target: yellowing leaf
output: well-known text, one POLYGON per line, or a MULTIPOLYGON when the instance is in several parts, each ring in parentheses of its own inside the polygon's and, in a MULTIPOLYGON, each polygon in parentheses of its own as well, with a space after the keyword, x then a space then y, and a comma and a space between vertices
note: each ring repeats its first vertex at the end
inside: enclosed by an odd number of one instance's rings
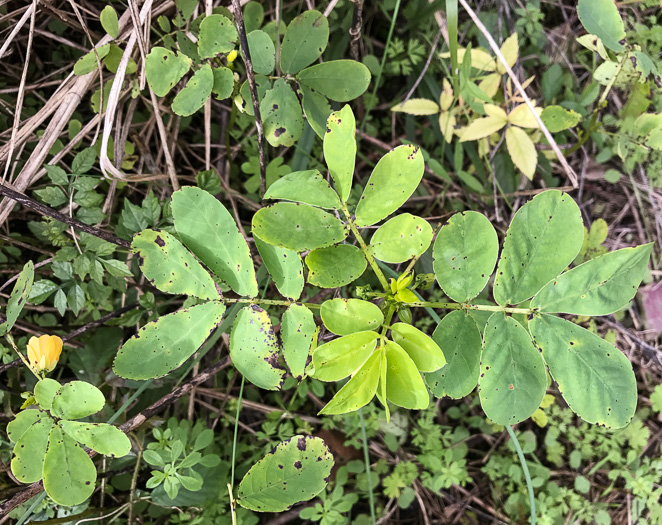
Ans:
MULTIPOLYGON (((506 39, 500 49, 509 67, 512 68, 517 60, 518 56, 518 44, 517 33, 514 33, 506 39)), ((506 73, 506 69, 499 59, 497 60, 496 65, 497 72, 504 74, 506 73)))
POLYGON ((607 52, 601 39, 594 35, 590 34, 586 34, 576 38, 576 41, 581 45, 592 51, 597 52, 603 60, 607 60, 608 56, 607 52))
POLYGON ((491 73, 484 78, 479 82, 478 87, 488 96, 492 98, 496 95, 499 89, 501 82, 501 74, 495 73, 491 73))
MULTIPOLYGON (((508 116, 508 123, 525 128, 539 128, 538 123, 534 116, 534 115, 526 104, 520 104, 511 111, 508 116)), ((535 107, 536 113, 539 117, 542 112, 542 108, 535 107)))
MULTIPOLYGON (((495 71, 497 67, 494 58, 485 51, 477 48, 475 49, 471 49, 470 56, 471 54, 471 64, 473 68, 483 71, 495 71)), ((458 58, 460 65, 463 61, 466 50, 465 48, 459 48, 457 52, 458 58)), ((450 58, 450 53, 448 52, 439 54, 441 58, 450 58)))
POLYGON ((464 142, 477 140, 481 138, 487 137, 503 128, 507 122, 504 111, 504 117, 496 116, 490 116, 473 120, 461 133, 460 137, 460 142, 464 142))
POLYGON ((424 115, 432 115, 438 113, 440 109, 438 105, 434 101, 421 98, 412 98, 401 104, 399 104, 391 108, 391 111, 396 112, 401 112, 413 115, 423 116, 424 115))
POLYGON ((537 153, 533 142, 522 128, 511 126, 506 131, 505 135, 507 148, 511 159, 517 168, 523 172, 530 181, 533 178, 537 164, 537 153))
POLYGON ((505 122, 507 122, 508 118, 505 111, 501 107, 491 104, 484 104, 484 110, 487 116, 501 119, 505 122))
POLYGON ((442 133, 446 142, 450 143, 452 139, 454 133, 456 122, 455 116, 449 112, 445 111, 439 115, 439 125, 442 133))
POLYGON ((454 97, 452 87, 448 79, 444 79, 442 85, 442 91, 440 97, 440 101, 439 105, 440 105, 442 111, 445 111, 449 109, 452 103, 454 97))

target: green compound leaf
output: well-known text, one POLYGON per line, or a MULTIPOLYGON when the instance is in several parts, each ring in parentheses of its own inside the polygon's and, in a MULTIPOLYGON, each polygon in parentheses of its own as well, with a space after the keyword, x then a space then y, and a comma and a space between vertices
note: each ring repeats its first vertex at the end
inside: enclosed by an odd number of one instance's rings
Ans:
POLYGON ((284 79, 280 78, 274 84, 272 89, 267 90, 260 104, 260 110, 263 122, 265 137, 271 146, 292 146, 300 137, 303 131, 303 117, 299 100, 289 85, 284 79))
POLYGON ((34 279, 34 265, 32 261, 28 261, 23 268, 16 281, 8 300, 5 313, 6 317, 6 321, 0 325, 0 335, 9 332, 12 328, 25 304, 31 292, 34 279))
POLYGON ((476 323, 470 315, 457 309, 445 316, 433 333, 433 339, 443 350, 448 363, 442 368, 432 373, 424 374, 427 385, 437 398, 448 397, 459 399, 469 395, 477 385, 480 372, 480 362, 482 347, 482 339, 476 323))
POLYGON ((374 351, 348 382, 341 388, 331 400, 319 413, 329 415, 340 414, 355 411, 369 403, 375 395, 380 377, 380 372, 382 360, 382 351, 374 351))
POLYGON ((303 110, 309 124, 315 132, 320 138, 324 138, 326 131, 326 124, 328 119, 332 112, 328 99, 317 92, 302 85, 300 87, 302 95, 302 104, 303 110))
POLYGON ((338 209, 341 205, 338 195, 321 175, 318 170, 308 170, 289 173, 272 184, 266 192, 264 196, 265 199, 278 199, 303 203, 322 208, 331 209, 338 209))
POLYGON ((175 312, 161 317, 157 320, 149 323, 140 329, 137 334, 126 342, 119 351, 113 363, 113 370, 120 377, 139 380, 161 377, 182 365, 198 349, 220 322, 225 311, 225 306, 219 302, 209 302, 175 312))
POLYGON ((468 211, 453 215, 449 221, 442 227, 435 241, 433 249, 433 268, 437 281, 448 297, 457 302, 465 302, 477 296, 484 288, 493 272, 498 254, 498 240, 496 232, 488 219, 482 214, 472 211, 468 211))
POLYGON ((270 75, 274 71, 275 65, 275 50, 274 43, 271 39, 268 34, 260 30, 254 30, 247 35, 248 47, 250 51, 250 55, 254 71, 259 74, 270 75))
POLYGON ((295 504, 313 498, 325 488, 334 462, 332 455, 322 439, 309 436, 297 435, 280 443, 268 454, 254 465, 240 482, 237 494, 237 503, 243 507, 257 512, 281 512, 287 510, 295 504))
POLYGON ((297 300, 300 296, 304 286, 303 265, 300 255, 295 251, 270 245, 255 236, 254 241, 260 255, 279 292, 284 296, 293 300, 297 300))
POLYGON ((343 241, 347 236, 347 230, 344 224, 334 216, 317 208, 302 204, 282 202, 274 205, 262 208, 255 213, 252 220, 252 230, 254 234, 264 241, 272 245, 300 252, 333 245, 343 241))
POLYGON ((62 430, 69 436, 79 443, 96 451, 107 456, 122 457, 128 454, 131 449, 131 443, 128 437, 118 428, 112 425, 101 423, 93 423, 63 420, 58 423, 62 430))
POLYGON ((45 456, 43 467, 44 488, 47 493, 56 503, 66 506, 74 506, 82 503, 91 496, 95 489, 96 471, 94 464, 82 447, 60 429, 57 425, 52 428, 48 441, 48 449, 45 456))
POLYGON ((176 229, 185 245, 210 269, 239 295, 253 297, 257 295, 258 289, 252 260, 247 243, 239 231, 233 218, 224 206, 214 197, 204 190, 193 187, 186 187, 174 193, 172 199, 172 212, 176 229))
POLYGON ((162 97, 166 95, 182 78, 189 70, 192 63, 191 59, 182 54, 176 54, 169 50, 161 47, 154 47, 147 56, 145 60, 145 68, 146 78, 151 88, 157 96, 162 97))
POLYGON ((40 407, 46 410, 51 410, 53 400, 55 395, 62 385, 58 381, 48 378, 40 380, 35 386, 34 391, 35 398, 40 407))
POLYGON ((233 364, 245 378, 258 387, 269 390, 279 390, 284 380, 285 370, 278 360, 280 350, 269 315, 265 310, 256 305, 251 305, 242 309, 237 316, 233 324, 230 339, 230 354, 233 364))
POLYGON ((294 19, 289 25, 281 46, 280 64, 283 74, 295 74, 311 64, 320 57, 327 45, 329 36, 328 21, 324 15, 317 11, 311 10, 303 13, 294 19))
POLYGON ((606 47, 616 52, 622 52, 624 48, 623 42, 626 36, 623 21, 616 6, 612 0, 579 0, 577 7, 577 13, 581 23, 588 32, 599 37, 606 47))
POLYGON ((150 283, 163 292, 174 294, 184 294, 210 300, 220 299, 220 295, 213 280, 209 274, 191 254, 176 238, 164 231, 147 229, 134 236, 131 247, 133 253, 137 255, 141 270, 150 283))
POLYGON ((282 316, 281 327, 281 335, 283 347, 283 355, 292 375, 297 378, 301 378, 304 376, 306 364, 309 356, 314 334, 315 334, 316 326, 312 312, 306 306, 295 304, 291 304, 282 316))
POLYGON ((535 348, 529 335, 519 322, 501 312, 497 312, 491 316, 485 328, 484 342, 481 361, 479 385, 480 401, 486 415, 497 424, 512 425, 528 419, 538 408, 544 397, 547 384, 545 366, 539 351, 535 348))
POLYGON ((319 380, 328 382, 340 380, 352 374, 360 368, 372 354, 377 344, 378 334, 373 331, 362 331, 335 339, 318 347, 313 354, 313 362, 315 369, 314 377, 319 380))
POLYGON ((102 392, 98 388, 91 384, 83 381, 72 381, 59 388, 55 394, 52 401, 51 412, 53 416, 63 419, 78 419, 90 416, 100 411, 103 407, 105 403, 105 398, 102 392))
POLYGON ((214 76, 209 64, 204 64, 190 79, 182 90, 178 93, 173 101, 171 108, 174 113, 180 116, 190 116, 200 109, 204 104, 211 94, 214 84, 214 76))
POLYGON ((349 105, 345 105, 341 110, 330 114, 326 123, 323 145, 325 160, 339 194, 343 202, 347 202, 351 191, 355 164, 355 159, 357 147, 355 138, 356 128, 356 123, 354 115, 349 105))
POLYGON ((541 118, 549 131, 555 133, 574 127, 580 122, 582 118, 580 114, 572 110, 568 110, 560 106, 553 105, 551 106, 546 106, 541 114, 541 118))
POLYGON ((373 171, 356 208, 356 224, 360 227, 369 226, 385 218, 399 208, 412 194, 418 186, 422 178, 424 169, 424 162, 422 152, 418 146, 410 145, 402 145, 389 152, 379 160, 373 171))
POLYGON ((226 17, 220 14, 213 14, 204 18, 200 24, 198 47, 198 52, 201 59, 212 58, 221 53, 228 53, 234 49, 238 36, 238 32, 232 21, 226 17))
POLYGON ((100 21, 103 28, 108 34, 110 36, 114 39, 118 38, 119 32, 118 15, 114 8, 110 5, 106 5, 100 14, 100 21))
POLYGON ((368 265, 363 253, 357 246, 341 244, 334 246, 316 249, 310 252, 304 260, 309 271, 308 276, 308 283, 324 288, 335 288, 351 283, 362 275, 368 265))
POLYGON ((407 213, 396 216, 390 219, 377 230, 371 239, 369 247, 370 251, 376 259, 393 264, 404 262, 425 252, 431 243, 433 233, 430 224, 422 218, 407 213))
POLYGON ((227 67, 220 66, 212 69, 213 77, 214 81, 213 82, 212 92, 217 100, 222 100, 231 96, 234 89, 234 73, 227 67))
POLYGON ((637 399, 636 379, 630 362, 619 350, 605 340, 572 322, 544 314, 535 316, 528 324, 536 344, 541 348, 543 357, 564 398, 572 410, 589 423, 603 425, 609 428, 621 428, 626 426, 634 415, 637 399))
POLYGON ((36 423, 40 419, 49 415, 42 410, 30 408, 23 410, 17 414, 13 420, 8 423, 6 428, 8 436, 11 442, 16 443, 32 425, 36 423))
POLYGON ((568 194, 555 190, 549 190, 539 194, 521 208, 515 215, 508 229, 497 269, 494 288, 494 299, 502 306, 518 304, 536 294, 544 285, 562 272, 575 258, 582 246, 584 235, 581 213, 577 205, 568 194))
MULTIPOLYGON (((11 463, 12 472, 18 481, 25 483, 33 483, 41 480, 43 475, 44 459, 47 450, 49 434, 54 424, 54 420, 45 413, 41 411, 30 411, 33 412, 39 412, 39 416, 32 425, 25 429, 20 438, 16 443, 13 452, 13 457, 11 463)), ((27 422, 28 418, 24 418, 19 425, 24 426, 27 422)), ((19 434, 14 430, 15 435, 19 434)))
POLYGON ((647 272, 648 262, 652 248, 652 243, 632 248, 626 248, 597 257, 561 275, 543 287, 531 302, 531 308, 538 308, 541 312, 554 313, 567 313, 593 316, 610 314, 626 306, 635 295, 640 284, 647 272))
POLYGON ((300 83, 320 93, 331 100, 338 102, 346 102, 361 96, 367 89, 371 78, 370 71, 363 63, 352 60, 336 60, 314 65, 299 72, 297 78, 300 83))
POLYGON ((376 330, 381 326, 384 321, 384 316, 380 308, 376 305, 367 301, 356 299, 350 299, 336 298, 322 303, 320 314, 323 322, 328 330, 337 335, 345 335, 368 330, 376 330))
POLYGON ((392 334, 393 341, 405 350, 420 372, 432 372, 441 368, 446 364, 446 360, 442 351, 435 341, 426 334, 409 324, 403 323, 396 323, 390 326, 392 334))
POLYGON ((103 68, 103 60, 109 53, 111 49, 111 44, 106 44, 96 48, 97 49, 89 52, 77 60, 77 61, 74 65, 74 74, 77 76, 83 76, 97 69, 97 54, 103 68))
POLYGON ((385 350, 387 366, 386 377, 386 395, 387 399, 398 406, 412 410, 422 410, 428 407, 429 401, 428 391, 413 360, 399 344, 387 340, 385 350))

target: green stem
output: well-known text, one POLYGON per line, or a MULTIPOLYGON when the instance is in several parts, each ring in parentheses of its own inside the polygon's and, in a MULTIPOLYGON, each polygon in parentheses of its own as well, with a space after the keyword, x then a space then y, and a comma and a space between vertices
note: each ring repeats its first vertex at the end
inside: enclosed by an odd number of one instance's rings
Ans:
POLYGON ((517 438, 511 426, 506 425, 506 429, 514 445, 520 461, 524 474, 527 486, 530 504, 531 522, 530 520, 531 525, 535 525, 536 521, 536 512, 535 499, 531 477, 526 462, 523 451, 517 438))
POLYGON ((376 518, 374 496, 372 488, 370 461, 366 430, 362 409, 358 410, 361 427, 363 446, 365 466, 366 468, 366 479, 368 487, 369 505, 370 506, 371 520, 372 525, 376 525, 376 518))
POLYGON ((504 312, 514 314, 530 315, 536 311, 529 308, 519 308, 485 305, 458 303, 430 302, 421 301, 421 302, 406 303, 408 307, 421 307, 454 310, 473 310, 499 312, 504 312))
POLYGON ((351 230, 356 238, 367 260, 381 284, 387 294, 390 293, 390 287, 387 280, 367 246, 360 232, 352 219, 346 204, 343 204, 342 210, 347 220, 351 230))

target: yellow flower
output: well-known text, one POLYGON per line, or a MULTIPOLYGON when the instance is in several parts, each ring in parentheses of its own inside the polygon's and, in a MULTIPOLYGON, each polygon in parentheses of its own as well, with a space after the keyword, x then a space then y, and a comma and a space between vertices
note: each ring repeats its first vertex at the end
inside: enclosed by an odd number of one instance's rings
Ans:
POLYGON ((40 337, 31 337, 28 343, 27 351, 29 363, 37 373, 48 372, 52 371, 55 367, 59 359, 63 346, 63 342, 60 337, 53 335, 43 335, 40 337))
POLYGON ((232 50, 231 52, 227 54, 226 58, 228 66, 232 64, 235 60, 237 58, 238 54, 236 50, 232 50))

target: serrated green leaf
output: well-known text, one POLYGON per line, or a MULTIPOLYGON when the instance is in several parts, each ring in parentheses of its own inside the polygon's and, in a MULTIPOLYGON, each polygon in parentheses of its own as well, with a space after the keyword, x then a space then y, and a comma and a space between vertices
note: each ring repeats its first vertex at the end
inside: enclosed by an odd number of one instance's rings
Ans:
POLYGON ((424 374, 427 385, 437 398, 448 397, 459 399, 469 395, 477 385, 480 372, 480 363, 482 348, 482 338, 474 319, 467 313, 456 309, 445 316, 434 331, 432 338, 444 351, 444 355, 448 362, 444 367, 434 372, 424 374))
POLYGON ((415 364, 418 370, 422 372, 431 372, 440 369, 446 364, 446 360, 441 349, 434 340, 424 333, 410 324, 404 323, 396 323, 390 326, 392 335, 393 341, 403 348, 415 364))
POLYGON ((625 307, 635 295, 640 284, 647 272, 648 262, 652 248, 652 243, 632 248, 625 248, 593 259, 563 274, 549 282, 536 294, 531 303, 531 307, 547 313, 568 313, 580 315, 607 315, 625 307))
POLYGON ((454 214, 440 230, 433 247, 433 267, 437 281, 448 297, 458 302, 465 302, 477 296, 484 288, 493 272, 498 254, 498 239, 495 231, 489 220, 482 214, 472 211, 454 214))
POLYGON ((295 74, 311 64, 320 57, 327 45, 329 36, 329 30, 328 21, 324 15, 317 11, 311 10, 303 13, 295 18, 288 26, 281 46, 280 65, 283 74, 295 74))
POLYGON ((284 379, 285 370, 278 360, 280 350, 268 312, 256 305, 250 305, 241 310, 234 321, 230 337, 230 356, 235 367, 252 383, 261 388, 269 390, 280 390, 284 379))
POLYGON ((210 269, 239 295, 251 297, 255 297, 258 291, 253 264, 248 245, 239 231, 233 218, 224 206, 213 196, 201 189, 192 187, 187 187, 173 194, 172 203, 172 212, 176 229, 185 245, 210 269), (204 213, 199 213, 202 208, 204 213))
POLYGON ((279 292, 284 296, 293 300, 297 300, 300 296, 304 286, 303 265, 300 255, 295 251, 267 244, 256 236, 254 239, 256 247, 261 257, 279 292))
POLYGON ((428 248, 432 240, 432 229, 428 222, 419 217, 404 213, 391 218, 377 230, 370 241, 369 250, 376 259, 392 264, 401 263, 424 253, 428 248))
POLYGON ((204 64, 189 80, 186 85, 176 96, 172 104, 172 111, 179 116, 190 116, 200 109, 204 104, 211 94, 214 84, 214 76, 209 64, 204 64))
POLYGON ((292 304, 287 309, 282 316, 281 327, 281 335, 283 346, 283 355, 292 375, 298 378, 303 377, 305 371, 305 367, 308 359, 316 328, 314 318, 312 313, 307 307, 302 305, 292 304))
POLYGON ((262 208, 255 213, 252 220, 252 230, 254 234, 264 241, 272 245, 300 252, 328 246, 341 242, 347 237, 347 231, 345 225, 333 215, 319 209, 303 204, 282 202, 262 208))
POLYGON ((101 423, 94 423, 63 420, 58 423, 62 430, 69 436, 79 443, 96 451, 107 456, 122 457, 128 454, 131 449, 131 442, 124 432, 112 425, 101 423))
MULTIPOLYGON (((180 54, 176 54, 169 50, 161 47, 154 47, 147 56, 145 60, 145 68, 146 78, 151 88, 157 96, 162 97, 166 95, 182 78, 189 70, 192 62, 187 56, 180 54)), ((104 88, 104 92, 108 91, 104 88)))
POLYGON ((232 21, 226 17, 220 14, 212 14, 204 18, 200 24, 199 38, 198 43, 198 52, 201 59, 212 58, 221 53, 227 53, 233 50, 238 37, 238 32, 232 21))
POLYGON ((322 303, 320 314, 323 322, 328 330, 337 335, 345 335, 368 330, 376 330, 381 326, 384 321, 384 315, 378 306, 370 302, 358 299, 352 299, 336 298, 322 303))
POLYGON ((503 425, 513 425, 529 418, 539 407, 544 397, 547 385, 545 365, 539 352, 534 346, 529 335, 519 322, 501 312, 497 312, 491 316, 486 326, 481 360, 479 385, 480 401, 485 414, 495 423, 503 425))
POLYGON ((245 508, 260 512, 283 512, 297 503, 311 499, 325 488, 334 463, 333 456, 321 438, 297 435, 287 440, 279 443, 274 450, 261 459, 249 470, 240 483, 237 494, 237 503, 245 508))
POLYGON ((370 70, 362 63, 352 60, 334 60, 318 64, 316 64, 301 71, 297 74, 297 78, 300 83, 334 101, 339 102, 347 102, 360 96, 367 90, 371 77, 370 70))
POLYGON ((160 377, 179 367, 198 349, 220 322, 225 311, 225 306, 219 302, 212 301, 163 316, 141 328, 136 335, 127 341, 118 352, 113 364, 113 371, 121 377, 139 380, 160 377))
POLYGON ((220 295, 210 275, 181 243, 174 237, 165 231, 147 229, 134 236, 131 246, 132 252, 137 255, 141 270, 150 283, 163 292, 174 294, 184 294, 210 300, 220 299, 220 295))
POLYGON ((352 183, 355 165, 355 159, 357 147, 355 138, 356 128, 355 117, 349 105, 345 105, 341 110, 330 114, 326 122, 323 145, 325 160, 338 192, 343 202, 347 202, 352 188, 352 183))
POLYGON ((377 332, 371 331, 362 331, 332 340, 318 347, 313 354, 313 362, 315 369, 314 377, 319 380, 328 382, 341 380, 357 371, 372 354, 377 344, 378 336, 377 332))
POLYGON ((573 261, 582 246, 584 234, 581 213, 577 205, 568 194, 555 190, 549 190, 539 194, 521 208, 515 215, 508 229, 497 269, 494 288, 494 298, 501 306, 517 304, 531 297, 542 288, 545 284, 558 275, 573 261))
POLYGON ((428 391, 414 362, 405 350, 397 343, 387 340, 385 351, 387 367, 386 376, 386 395, 387 399, 398 406, 412 410, 422 410, 428 407, 429 401, 428 391))
POLYGON ((51 431, 48 442, 48 450, 45 457, 43 466, 44 488, 49 496, 59 505, 68 506, 79 505, 91 496, 95 489, 96 471, 94 464, 82 447, 66 434, 56 424, 51 431))
POLYGON ((619 350, 605 340, 583 328, 563 319, 545 314, 535 316, 528 324, 537 345, 541 348, 543 357, 564 398, 572 410, 589 423, 603 425, 609 428, 621 428, 627 425, 633 417, 637 401, 637 388, 635 376, 629 361, 619 350))
POLYGON ((260 110, 263 121, 265 137, 271 146, 292 146, 300 137, 303 131, 303 117, 300 102, 285 79, 280 78, 274 84, 272 89, 267 90, 260 104, 260 110))
POLYGON ((306 256, 305 261, 308 271, 308 283, 324 288, 334 288, 346 285, 358 279, 363 273, 368 265, 363 252, 357 247, 346 243, 333 246, 321 248, 313 250, 306 256))
POLYGON ((412 145, 402 145, 389 152, 379 160, 372 173, 356 208, 356 224, 361 227, 369 226, 385 218, 402 206, 417 188, 422 178, 424 167, 423 155, 419 147, 412 145))
POLYGON ((271 185, 264 195, 264 199, 278 199, 303 203, 322 208, 331 209, 340 208, 341 204, 337 193, 330 187, 328 183, 321 175, 318 170, 295 171, 282 177, 271 185))
POLYGON ((56 391, 52 401, 51 412, 55 417, 63 419, 78 419, 90 416, 100 411, 105 404, 105 398, 101 391, 92 384, 82 381, 73 381, 62 386, 56 391))

